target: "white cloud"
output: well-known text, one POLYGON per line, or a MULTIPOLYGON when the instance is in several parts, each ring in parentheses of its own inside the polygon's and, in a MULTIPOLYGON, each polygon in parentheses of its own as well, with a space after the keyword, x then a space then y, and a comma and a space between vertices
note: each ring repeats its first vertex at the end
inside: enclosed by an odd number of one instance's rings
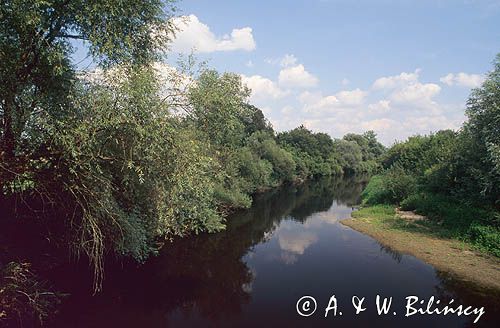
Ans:
POLYGON ((307 91, 300 94, 297 99, 304 105, 303 110, 307 113, 317 116, 323 116, 327 115, 352 112, 354 114, 353 108, 363 104, 367 93, 359 89, 347 90, 341 91, 333 95, 324 96, 319 92, 314 93, 307 91))
POLYGON ((282 112, 283 118, 290 122, 296 122, 316 131, 328 132, 332 137, 341 137, 348 132, 361 133, 367 130, 374 130, 384 144, 388 145, 397 139, 401 140, 418 133, 423 134, 441 129, 458 128, 463 120, 462 110, 460 106, 451 106, 439 103, 435 98, 441 92, 441 87, 434 83, 423 83, 419 81, 419 69, 411 73, 402 73, 398 75, 383 77, 377 80, 369 90, 354 89, 341 91, 328 95, 324 95, 319 91, 305 91, 296 96, 300 105, 299 110, 282 112))
POLYGON ((319 92, 315 92, 305 91, 301 93, 300 93, 298 97, 297 98, 300 102, 304 104, 311 103, 319 101, 322 97, 322 94, 319 92))
POLYGON ((386 77, 382 77, 378 79, 374 82, 372 87, 376 90, 385 89, 390 89, 398 87, 405 85, 409 83, 413 83, 417 81, 419 77, 420 69, 416 69, 413 73, 409 73, 403 72, 398 75, 386 77))
MULTIPOLYGON (((397 140, 402 140, 414 134, 425 134, 442 129, 458 129, 464 120, 463 104, 446 104, 438 101, 442 86, 436 83, 420 82, 420 69, 410 72, 405 72, 392 76, 381 77, 375 80, 371 87, 366 90, 356 88, 325 94, 316 88, 309 89, 319 84, 318 79, 307 71, 304 66, 291 57, 274 59, 273 66, 283 63, 277 83, 260 76, 253 76, 252 82, 259 95, 255 98, 267 99, 260 103, 266 107, 266 115, 278 131, 292 129, 302 124, 316 132, 325 132, 338 139, 348 132, 359 133, 369 130, 374 130, 383 144, 388 145, 397 140)), ((457 78, 458 74, 453 76, 453 83, 459 83, 457 78)))
POLYGON ((292 54, 285 54, 283 57, 277 58, 276 57, 272 58, 266 58, 265 57, 264 62, 271 65, 278 65, 282 67, 294 66, 297 64, 298 60, 296 56, 292 54))
POLYGON ((297 61, 297 59, 294 55, 287 54, 281 59, 280 64, 282 67, 286 67, 296 65, 297 61))
MULTIPOLYGON (((433 98, 440 93, 441 87, 434 83, 421 83, 419 80, 420 69, 417 69, 412 73, 403 72, 398 75, 383 77, 379 78, 373 83, 372 88, 373 91, 382 91, 387 95, 389 91, 388 99, 394 104, 399 105, 399 108, 405 108, 409 110, 419 110, 436 111, 437 105, 433 98)), ((383 110, 383 106, 376 109, 372 106, 370 109, 372 113, 383 110)))
POLYGON ((336 94, 336 96, 341 103, 345 105, 351 106, 358 105, 362 104, 367 93, 363 91, 358 88, 358 89, 347 91, 341 91, 336 94))
POLYGON ((384 118, 379 118, 381 119, 376 119, 363 122, 362 123, 361 125, 366 132, 366 130, 381 131, 386 131, 392 128, 393 128, 399 124, 398 122, 392 119, 384 118))
POLYGON ((415 103, 432 102, 432 98, 439 93, 441 89, 439 85, 432 83, 423 84, 418 82, 413 84, 408 85, 401 88, 392 93, 391 100, 401 103, 415 103))
POLYGON ((469 74, 461 72, 456 74, 450 73, 440 78, 440 81, 445 84, 451 86, 455 85, 460 86, 471 88, 475 88, 481 86, 484 80, 484 76, 477 74, 469 74))
POLYGON ((381 100, 377 102, 372 104, 370 104, 368 105, 368 109, 370 114, 379 115, 385 114, 389 112, 391 108, 390 103, 390 101, 386 100, 381 100))
POLYGON ((242 75, 242 82, 248 86, 252 91, 251 100, 256 101, 270 99, 278 99, 286 96, 289 92, 280 88, 276 83, 269 79, 258 75, 248 76, 242 75))
POLYGON ((301 64, 294 66, 286 67, 281 70, 279 74, 279 84, 285 87, 298 88, 308 88, 316 86, 318 83, 318 78, 306 71, 303 65, 301 64))
POLYGON ((206 24, 202 23, 195 15, 191 15, 174 18, 174 23, 180 30, 176 35, 176 37, 172 44, 171 48, 174 52, 189 53, 194 49, 198 52, 232 51, 237 50, 241 50, 250 51, 256 49, 256 44, 252 34, 252 28, 248 27, 238 28, 233 29, 229 35, 224 35, 221 37, 217 37, 206 24))

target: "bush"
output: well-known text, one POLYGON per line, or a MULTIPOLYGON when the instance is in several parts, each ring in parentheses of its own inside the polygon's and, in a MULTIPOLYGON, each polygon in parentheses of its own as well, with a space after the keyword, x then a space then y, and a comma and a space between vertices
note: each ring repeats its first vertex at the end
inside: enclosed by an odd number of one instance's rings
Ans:
POLYGON ((244 182, 243 188, 245 192, 252 193, 262 187, 266 187, 271 185, 271 175, 273 172, 273 166, 266 160, 261 159, 248 148, 244 146, 238 153, 238 161, 239 175, 243 178, 244 182))
POLYGON ((400 202, 411 194, 416 190, 416 178, 412 175, 407 173, 405 170, 398 166, 394 166, 383 175, 384 184, 392 199, 393 203, 398 203, 400 202))
POLYGON ((452 197, 438 194, 428 193, 419 193, 410 196, 401 203, 401 207, 406 210, 413 210, 418 213, 426 216, 430 219, 442 222, 445 226, 459 230, 466 231, 474 222, 478 222, 482 224, 492 224, 496 217, 495 213, 491 210, 486 209, 469 204, 466 204, 452 197))
POLYGON ((385 182, 384 184, 383 176, 379 175, 375 175, 377 176, 373 176, 364 190, 361 195, 363 202, 363 204, 367 205, 384 204, 391 204, 391 196, 389 192, 385 187, 385 182))
POLYGON ((382 174, 374 176, 370 181, 362 194, 363 203, 368 205, 381 204, 397 204, 414 192, 416 188, 416 178, 408 174, 403 170, 396 166, 382 174))
POLYGON ((478 224, 473 224, 470 228, 468 232, 469 237, 478 248, 485 250, 498 257, 500 257, 500 229, 490 226, 486 226, 478 224))
POLYGON ((496 225, 498 224, 498 213, 490 210, 465 204, 449 196, 427 193, 420 193, 409 196, 400 204, 404 210, 414 210, 415 212, 426 216, 433 221, 439 221, 442 225, 453 237, 468 240, 480 249, 488 252, 496 256, 500 256, 500 231, 496 225))
POLYGON ((251 206, 252 200, 249 195, 238 190, 229 190, 219 186, 214 189, 214 197, 219 203, 221 207, 244 208, 248 208, 251 206))

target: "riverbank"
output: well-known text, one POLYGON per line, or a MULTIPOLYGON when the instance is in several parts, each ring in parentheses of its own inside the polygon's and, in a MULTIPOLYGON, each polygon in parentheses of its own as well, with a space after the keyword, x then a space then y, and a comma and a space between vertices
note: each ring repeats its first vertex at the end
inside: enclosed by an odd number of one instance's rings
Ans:
POLYGON ((473 283, 486 288, 492 288, 500 293, 500 259, 477 251, 471 245, 461 241, 443 238, 436 229, 431 229, 425 219, 414 219, 398 216, 393 208, 386 206, 375 206, 361 209, 352 213, 353 218, 342 220, 341 223, 374 238, 381 243, 399 252, 412 255, 434 266, 437 270, 448 272, 460 280, 473 283))

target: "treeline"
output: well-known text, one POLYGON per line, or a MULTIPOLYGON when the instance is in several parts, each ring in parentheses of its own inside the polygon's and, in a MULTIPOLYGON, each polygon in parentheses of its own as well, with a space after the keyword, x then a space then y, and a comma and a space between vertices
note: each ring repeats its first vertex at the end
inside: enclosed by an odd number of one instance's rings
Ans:
MULTIPOLYGON (((105 254, 133 258, 140 262, 156 251, 158 242, 202 232, 215 232, 224 228, 224 218, 229 209, 250 206, 253 193, 288 183, 299 182, 316 176, 375 171, 384 149, 371 131, 361 135, 350 134, 337 141, 322 133, 314 133, 303 127, 277 134, 259 109, 247 103, 249 91, 237 74, 204 70, 199 74, 181 78, 193 81, 187 89, 179 88, 179 75, 175 74, 166 88, 154 67, 175 30, 169 19, 175 11, 171 1, 123 1, 119 3, 76 1, 63 4, 58 1, 8 1, 1 6, 0 41, 0 121, 0 231, 37 231, 40 239, 58 248, 65 247, 78 257, 84 255, 90 262, 96 278, 95 290, 101 287, 105 254), (71 61, 73 51, 70 39, 80 39, 87 42, 90 54, 101 70, 96 79, 77 71, 71 61)), ((1 267, 15 259, 7 251, 0 255, 1 267)), ((24 271, 30 266, 21 264, 24 271)))
POLYGON ((384 169, 383 173, 372 178, 363 194, 364 203, 368 205, 379 204, 399 204, 403 209, 414 210, 425 215, 446 229, 452 237, 470 241, 478 247, 500 257, 500 77, 500 54, 494 62, 494 67, 480 88, 473 90, 468 100, 466 112, 468 120, 458 132, 445 130, 426 136, 414 136, 405 141, 394 144, 381 158, 381 163, 384 169))
POLYGON ((219 166, 216 170, 219 175, 215 182, 214 199, 222 207, 250 207, 252 193, 275 187, 287 182, 297 182, 320 176, 375 172, 378 168, 377 160, 385 149, 377 140, 372 130, 361 135, 349 134, 340 140, 334 140, 326 133, 314 133, 302 126, 287 132, 276 133, 263 114, 261 110, 247 103, 249 91, 242 83, 238 74, 228 73, 220 74, 213 70, 204 70, 189 91, 187 115, 181 119, 183 126, 197 132, 198 139, 206 141, 207 154, 219 166))

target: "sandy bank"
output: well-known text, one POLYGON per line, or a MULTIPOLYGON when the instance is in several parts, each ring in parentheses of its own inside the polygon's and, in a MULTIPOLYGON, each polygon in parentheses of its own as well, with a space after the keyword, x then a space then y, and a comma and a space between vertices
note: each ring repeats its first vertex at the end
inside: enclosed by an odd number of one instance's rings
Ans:
POLYGON ((383 244, 399 252, 412 255, 432 265, 438 270, 448 272, 460 280, 477 284, 483 287, 496 289, 500 293, 500 259, 480 253, 472 249, 468 244, 455 240, 441 238, 425 231, 425 227, 421 227, 413 221, 393 214, 372 212, 368 209, 353 212, 353 218, 342 220, 341 223, 363 233, 367 234, 383 244))

